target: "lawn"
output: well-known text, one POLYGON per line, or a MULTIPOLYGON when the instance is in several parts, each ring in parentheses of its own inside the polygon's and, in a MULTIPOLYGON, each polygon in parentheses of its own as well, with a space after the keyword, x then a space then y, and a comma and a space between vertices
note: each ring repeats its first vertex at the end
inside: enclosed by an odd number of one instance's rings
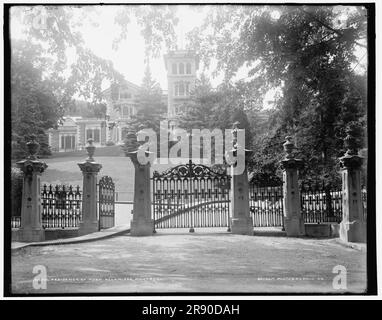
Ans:
MULTIPOLYGON (((107 154, 106 150, 101 150, 106 148, 101 148, 96 150, 94 158, 98 163, 102 164, 102 168, 98 176, 100 178, 105 175, 111 176, 115 184, 115 190, 118 192, 119 200, 133 200, 134 180, 134 166, 129 158, 124 156, 102 156, 107 154)), ((52 157, 41 160, 47 163, 48 167, 41 177, 41 184, 53 184, 78 185, 82 188, 82 174, 78 166, 78 163, 84 161, 87 156, 81 153, 68 155, 68 154, 63 153, 61 154, 56 154, 52 157)), ((161 165, 154 165, 151 169, 160 171, 164 170, 169 166, 161 165)), ((111 152, 112 155, 117 153, 111 152)))

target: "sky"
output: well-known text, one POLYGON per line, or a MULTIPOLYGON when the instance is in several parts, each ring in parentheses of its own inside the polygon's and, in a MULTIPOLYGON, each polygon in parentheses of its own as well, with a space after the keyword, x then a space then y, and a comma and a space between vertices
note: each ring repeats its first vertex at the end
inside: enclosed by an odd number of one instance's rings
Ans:
MULTIPOLYGON (((93 53, 102 58, 112 61, 116 70, 123 74, 127 80, 138 85, 141 84, 144 74, 145 67, 144 60, 144 39, 141 33, 141 29, 132 18, 130 23, 126 40, 122 40, 119 44, 118 50, 113 49, 113 41, 116 37, 117 27, 114 23, 114 18, 118 10, 121 6, 97 6, 99 15, 95 21, 99 26, 86 22, 79 29, 83 37, 85 44, 93 53)), ((195 27, 201 25, 205 16, 205 10, 199 11, 190 9, 188 5, 179 5, 177 14, 179 22, 175 29, 178 40, 178 46, 185 46, 184 35, 195 27)), ((153 77, 160 85, 163 90, 167 90, 167 76, 164 63, 163 56, 166 52, 163 49, 162 56, 155 59, 151 57, 150 64, 153 77)), ((22 27, 16 19, 11 18, 11 38, 23 38, 22 27)), ((74 16, 79 17, 83 9, 74 9, 74 16)), ((218 85, 221 81, 222 77, 219 79, 211 79, 214 86, 218 85)), ((68 50, 67 57, 69 61, 73 59, 72 51, 68 50)), ((41 9, 36 8, 36 12, 41 9)), ((94 18, 97 15, 93 14, 94 18)))
MULTIPOLYGON (((115 27, 113 23, 115 13, 119 6, 112 6, 102 8, 101 17, 97 31, 90 27, 83 29, 83 35, 87 46, 97 55, 106 59, 112 60, 116 69, 124 75, 127 80, 139 85, 142 81, 145 69, 144 60, 144 40, 140 32, 140 28, 133 20, 130 25, 127 39, 121 42, 117 51, 112 49, 113 35, 115 31, 115 27)), ((186 8, 189 6, 179 6, 178 15, 180 22, 176 29, 178 38, 185 34, 193 28, 201 24, 205 15, 186 8)), ((154 79, 158 81, 163 90, 167 90, 167 77, 163 57, 150 60, 151 71, 154 79)))

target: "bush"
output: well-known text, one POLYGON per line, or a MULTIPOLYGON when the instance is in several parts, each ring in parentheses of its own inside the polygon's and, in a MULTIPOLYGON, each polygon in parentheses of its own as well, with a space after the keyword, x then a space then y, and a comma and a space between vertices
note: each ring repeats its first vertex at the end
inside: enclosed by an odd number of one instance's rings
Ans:
POLYGON ((21 216, 22 193, 23 181, 23 173, 17 168, 12 167, 11 170, 11 204, 12 216, 21 216))
POLYGON ((106 146, 114 146, 115 144, 113 141, 109 140, 106 142, 106 146))

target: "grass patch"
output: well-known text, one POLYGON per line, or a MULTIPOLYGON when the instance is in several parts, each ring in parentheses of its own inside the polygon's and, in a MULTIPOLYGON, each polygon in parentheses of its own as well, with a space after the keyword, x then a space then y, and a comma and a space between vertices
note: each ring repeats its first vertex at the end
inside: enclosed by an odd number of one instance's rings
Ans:
MULTIPOLYGON (((119 195, 119 200, 133 200, 134 180, 134 167, 130 159, 127 157, 116 156, 112 157, 95 157, 95 160, 102 165, 102 168, 98 175, 98 178, 107 175, 111 177, 115 184, 115 188, 119 195)), ((84 161, 86 157, 84 156, 75 156, 69 157, 44 159, 43 161, 47 163, 48 167, 41 177, 41 184, 55 184, 78 185, 82 188, 82 174, 80 168, 78 167, 78 163, 84 161)), ((168 165, 154 165, 151 170, 163 171, 169 167, 168 165)))

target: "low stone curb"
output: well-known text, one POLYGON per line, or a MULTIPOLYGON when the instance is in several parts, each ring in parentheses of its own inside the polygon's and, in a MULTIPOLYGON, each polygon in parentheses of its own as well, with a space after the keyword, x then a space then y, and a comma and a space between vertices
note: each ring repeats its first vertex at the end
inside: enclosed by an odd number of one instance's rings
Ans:
POLYGON ((128 233, 130 232, 130 227, 120 230, 112 231, 108 230, 73 238, 55 240, 39 242, 23 243, 21 245, 10 248, 12 252, 16 252, 19 250, 29 247, 34 247, 54 245, 62 245, 69 244, 82 243, 96 241, 113 237, 128 233))
POLYGON ((367 248, 366 249, 366 244, 361 243, 347 242, 344 241, 339 238, 337 238, 336 237, 335 242, 345 247, 360 251, 365 252, 366 252, 367 248))

